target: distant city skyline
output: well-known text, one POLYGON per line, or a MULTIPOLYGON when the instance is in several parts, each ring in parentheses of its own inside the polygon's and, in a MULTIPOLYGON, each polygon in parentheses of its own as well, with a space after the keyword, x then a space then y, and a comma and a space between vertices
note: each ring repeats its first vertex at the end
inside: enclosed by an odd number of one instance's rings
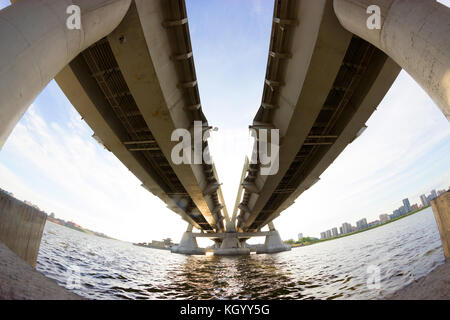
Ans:
POLYGON ((379 215, 379 220, 375 220, 368 223, 367 218, 363 218, 355 222, 356 227, 352 226, 352 223, 344 222, 340 228, 339 226, 340 231, 338 233, 336 227, 333 227, 332 229, 324 231, 320 233, 320 239, 328 239, 332 238, 356 231, 361 231, 376 225, 382 224, 406 214, 417 210, 420 208, 424 208, 430 205, 430 201, 450 190, 450 185, 448 189, 444 189, 436 191, 435 189, 432 189, 429 196, 421 195, 421 200, 426 199, 420 206, 416 203, 411 206, 409 199, 410 198, 406 198, 402 200, 403 205, 399 208, 392 211, 392 214, 387 213, 383 213, 379 215))

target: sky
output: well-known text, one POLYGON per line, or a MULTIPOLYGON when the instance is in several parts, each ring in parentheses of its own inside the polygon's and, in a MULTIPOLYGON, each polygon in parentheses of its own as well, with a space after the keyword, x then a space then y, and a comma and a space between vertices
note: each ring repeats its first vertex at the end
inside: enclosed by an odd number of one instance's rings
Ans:
MULTIPOLYGON (((14 193, 17 198, 31 201, 47 212, 122 240, 135 242, 170 237, 178 242, 187 225, 159 199, 141 187, 141 182, 111 153, 106 150, 91 137, 93 133, 53 80, 41 93, 18 124, 0 152, 0 187, 14 193)), ((437 106, 406 72, 402 71, 389 92, 367 123, 368 129, 347 148, 321 176, 320 181, 302 195, 274 221, 283 239, 296 238, 298 233, 318 237, 321 232, 346 222, 354 224, 358 219, 376 220, 380 214, 389 213, 402 205, 402 199, 409 197, 411 204, 418 203, 420 195, 434 189, 441 189, 450 187, 450 125, 437 106)), ((188 17, 200 94, 204 112, 210 124, 220 129, 213 133, 209 143, 229 212, 232 212, 245 155, 249 145, 248 125, 252 122, 261 101, 270 37, 273 2, 262 0, 187 0, 188 17)), ((0 8, 6 6, 10 1, 0 0, 0 8)))

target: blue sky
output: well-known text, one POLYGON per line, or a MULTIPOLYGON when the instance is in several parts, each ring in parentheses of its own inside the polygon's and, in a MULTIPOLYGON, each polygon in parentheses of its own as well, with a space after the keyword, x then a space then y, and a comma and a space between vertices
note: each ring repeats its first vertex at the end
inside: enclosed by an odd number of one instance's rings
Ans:
MULTIPOLYGON (((147 241, 168 236, 178 240, 187 225, 157 198, 140 187, 140 182, 112 155, 91 138, 92 133, 53 80, 36 100, 19 123, 0 153, 0 187, 13 192, 18 198, 30 200, 45 210, 65 219, 71 219, 86 227, 129 241, 147 241)), ((317 237, 321 231, 366 217, 369 221, 400 206, 402 198, 409 197, 412 204, 418 201, 420 194, 435 188, 448 188, 450 184, 450 125, 440 111, 424 92, 406 73, 402 72, 386 97, 367 123, 368 128, 361 137, 354 141, 322 175, 320 181, 297 199, 296 203, 285 211, 275 222, 283 238, 294 238, 298 232, 317 237)), ((248 126, 252 121, 261 100, 269 44, 273 2, 252 0, 187 0, 190 28, 203 111, 211 124, 220 130, 211 137, 210 147, 223 187, 228 208, 232 211, 245 153, 248 146, 248 126)), ((0 0, 0 8, 9 2, 0 0)))

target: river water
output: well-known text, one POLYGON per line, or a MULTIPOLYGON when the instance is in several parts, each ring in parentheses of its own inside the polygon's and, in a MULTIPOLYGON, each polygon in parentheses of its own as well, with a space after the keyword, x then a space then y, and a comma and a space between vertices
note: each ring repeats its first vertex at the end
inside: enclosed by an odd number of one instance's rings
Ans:
POLYGON ((438 230, 431 208, 381 227, 351 236, 271 255, 253 255, 242 257, 185 256, 166 251, 135 246, 130 243, 96 237, 48 222, 45 227, 37 263, 37 270, 73 292, 90 299, 377 299, 382 298, 425 275, 444 262, 444 257, 438 230))

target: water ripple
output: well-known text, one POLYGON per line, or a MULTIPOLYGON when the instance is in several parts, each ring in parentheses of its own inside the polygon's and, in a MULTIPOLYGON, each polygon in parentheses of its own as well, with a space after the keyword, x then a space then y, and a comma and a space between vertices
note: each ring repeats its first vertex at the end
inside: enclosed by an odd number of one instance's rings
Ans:
POLYGON ((95 237, 50 223, 46 224, 38 258, 37 270, 78 294, 91 299, 306 299, 374 299, 381 298, 425 275, 444 261, 440 239, 432 211, 427 210, 382 227, 352 236, 272 255, 254 255, 234 258, 220 257, 183 256, 164 251, 133 246, 129 243, 95 237), (379 267, 381 283, 379 289, 370 289, 367 285, 368 276, 367 269, 370 265, 379 267))

